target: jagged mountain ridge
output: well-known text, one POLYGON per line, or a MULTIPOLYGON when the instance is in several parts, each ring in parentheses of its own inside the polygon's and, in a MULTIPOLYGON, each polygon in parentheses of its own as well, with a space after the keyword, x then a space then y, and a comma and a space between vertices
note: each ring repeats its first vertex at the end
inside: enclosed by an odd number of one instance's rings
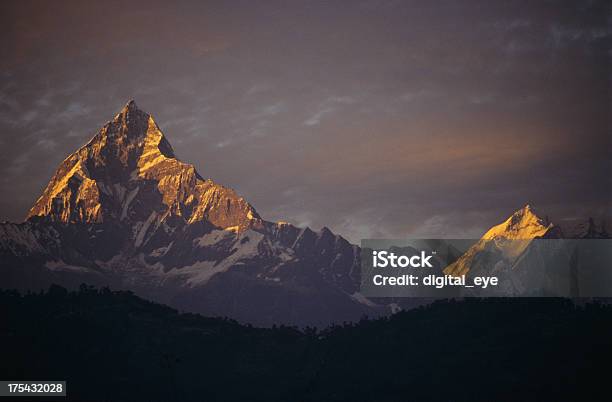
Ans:
MULTIPOLYGON (((0 251, 3 287, 44 288, 53 282, 76 287, 82 282, 135 291, 139 295, 189 311, 233 317, 242 321, 265 325, 276 323, 325 325, 334 322, 355 320, 364 315, 386 314, 400 307, 414 306, 414 300, 369 300, 359 293, 361 249, 325 228, 318 232, 284 223, 264 221, 251 205, 234 191, 202 177, 193 166, 177 159, 170 144, 152 117, 131 101, 86 144, 64 160, 29 213, 25 223, 0 223, 0 251)), ((532 238, 565 235, 560 228, 540 218, 527 205, 502 223, 490 229, 479 242, 445 270, 448 274, 461 275, 473 269, 475 257, 492 244, 516 260, 524 253, 532 238)), ((579 237, 607 237, 606 227, 597 228, 591 220, 579 237)))
POLYGON ((193 166, 177 160, 171 146, 152 117, 130 101, 113 120, 105 124, 89 142, 63 161, 22 224, 3 224, 0 229, 0 252, 8 269, 8 280, 21 288, 35 276, 42 287, 54 282, 76 284, 80 281, 133 290, 143 296, 189 310, 214 315, 227 315, 244 321, 267 325, 273 323, 320 324, 356 319, 365 314, 375 315, 386 307, 364 302, 357 294, 359 283, 359 248, 325 228, 318 232, 284 223, 274 223, 263 220, 252 206, 234 191, 202 177, 193 166))

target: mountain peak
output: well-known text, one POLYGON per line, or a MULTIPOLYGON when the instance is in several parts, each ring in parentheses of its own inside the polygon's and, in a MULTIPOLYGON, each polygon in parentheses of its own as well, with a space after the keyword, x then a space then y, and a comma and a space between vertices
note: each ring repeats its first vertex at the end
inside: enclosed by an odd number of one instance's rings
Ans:
POLYGON ((479 241, 467 250, 461 257, 444 269, 445 274, 457 276, 466 275, 472 268, 479 255, 490 247, 493 247, 502 253, 503 256, 510 261, 513 261, 524 252, 533 239, 543 237, 548 234, 554 226, 548 223, 537 215, 528 203, 525 206, 517 210, 508 218, 503 222, 493 227, 486 232, 479 241))
MULTIPOLYGON (((151 116, 138 108, 131 99, 112 120, 105 124, 89 142, 63 161, 41 196, 29 212, 28 218, 39 217, 62 223, 98 223, 111 221, 134 226, 134 231, 147 231, 151 228, 168 227, 169 221, 187 224, 203 221, 220 228, 235 227, 243 229, 254 227, 263 223, 255 210, 232 190, 201 177, 193 165, 179 161, 161 130, 151 116)), ((144 243, 141 235, 137 246, 144 243)))
POLYGON ((106 134, 112 137, 126 137, 133 138, 142 137, 147 131, 151 122, 152 118, 149 114, 138 108, 134 100, 129 100, 116 116, 105 127, 106 134))
POLYGON ((523 207, 517 210, 512 214, 514 215, 536 215, 536 214, 530 204, 525 204, 523 207))
POLYGON ((116 116, 115 119, 119 118, 121 116, 126 116, 133 113, 146 114, 146 113, 139 108, 136 104, 136 102, 132 99, 130 99, 124 106, 116 116))
POLYGON ((503 238, 508 239, 531 239, 543 236, 553 225, 548 223, 537 215, 528 203, 525 206, 516 211, 506 220, 500 224, 493 227, 483 235, 483 239, 503 238))

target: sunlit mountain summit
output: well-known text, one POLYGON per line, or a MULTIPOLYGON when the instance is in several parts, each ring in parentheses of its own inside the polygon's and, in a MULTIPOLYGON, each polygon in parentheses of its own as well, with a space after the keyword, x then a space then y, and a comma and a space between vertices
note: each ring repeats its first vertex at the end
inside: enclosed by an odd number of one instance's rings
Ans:
MULTIPOLYGON (((64 159, 22 223, 0 223, 0 275, 4 288, 41 289, 55 283, 74 288, 83 283, 133 291, 139 295, 183 310, 218 316, 225 316, 260 325, 280 324, 318 325, 357 320, 364 315, 375 316, 414 306, 412 301, 401 300, 369 299, 360 294, 361 249, 325 227, 319 231, 297 227, 285 222, 269 222, 259 215, 253 206, 236 192, 199 173, 194 166, 180 160, 154 118, 130 101, 84 145, 64 159)), ((533 239, 568 236, 560 227, 537 215, 527 204, 500 224, 487 231, 479 241, 443 270, 448 275, 465 275, 474 271, 491 270, 478 258, 484 251, 494 249, 510 264, 527 252, 533 239)), ((577 237, 608 237, 605 227, 591 221, 580 227, 577 237)))

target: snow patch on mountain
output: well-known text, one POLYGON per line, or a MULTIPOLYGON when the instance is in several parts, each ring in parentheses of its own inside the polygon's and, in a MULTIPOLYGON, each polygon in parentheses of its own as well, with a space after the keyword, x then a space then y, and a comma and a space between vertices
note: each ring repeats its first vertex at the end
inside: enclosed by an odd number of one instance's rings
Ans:
POLYGON ((234 236, 231 231, 227 230, 214 230, 210 233, 204 235, 200 237, 194 238, 193 241, 194 245, 201 247, 205 247, 212 246, 216 244, 221 240, 225 238, 234 236))
POLYGON ((242 264, 244 260, 258 255, 258 246, 264 238, 263 234, 250 230, 241 234, 236 244, 232 254, 226 258, 220 261, 198 261, 190 265, 172 269, 168 274, 171 276, 177 276, 185 279, 186 284, 191 287, 200 286, 206 283, 215 275, 222 272, 225 272, 233 266, 242 264))

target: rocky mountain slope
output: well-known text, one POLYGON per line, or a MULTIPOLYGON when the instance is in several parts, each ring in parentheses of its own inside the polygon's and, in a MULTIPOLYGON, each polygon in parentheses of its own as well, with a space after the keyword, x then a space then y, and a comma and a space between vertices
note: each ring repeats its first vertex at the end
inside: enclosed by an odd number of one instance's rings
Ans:
MULTIPOLYGON (((248 202, 232 190, 202 177, 193 166, 177 159, 171 146, 151 115, 141 111, 132 100, 86 144, 64 160, 30 211, 24 223, 0 223, 0 275, 2 288, 41 289, 55 283, 74 288, 83 282, 118 289, 129 289, 141 296, 185 310, 216 316, 227 316, 246 322, 263 325, 276 324, 321 325, 358 319, 364 315, 375 316, 419 304, 414 300, 368 299, 359 293, 361 249, 325 228, 318 232, 288 224, 265 221, 248 202)), ((443 272, 456 275, 495 269, 491 262, 520 260, 534 238, 565 236, 560 228, 540 218, 527 206, 486 233, 481 240, 443 272), (498 260, 483 259, 492 249, 498 260)), ((587 226, 579 225, 579 237, 608 237, 606 230, 590 221, 587 226)))
POLYGON ((41 196, 30 210, 27 218, 42 217, 51 222, 74 223, 122 223, 135 229, 136 247, 144 243, 160 228, 168 231, 179 223, 192 223, 205 222, 220 228, 234 228, 242 231, 251 228, 263 228, 262 220, 253 208, 232 190, 202 178, 192 165, 176 160, 171 146, 152 117, 138 109, 134 101, 130 101, 113 120, 107 123, 89 142, 63 161, 41 196), (138 221, 142 224, 135 228, 138 221))
POLYGON ((44 287, 53 282, 76 286, 81 281, 132 290, 141 295, 188 310, 213 315, 223 315, 258 324, 288 323, 301 324, 326 324, 357 319, 365 314, 376 315, 385 312, 386 308, 364 300, 358 295, 360 250, 326 228, 318 232, 288 224, 264 221, 252 206, 234 191, 202 177, 192 165, 181 162, 175 156, 171 146, 152 117, 140 110, 132 100, 86 144, 63 161, 41 196, 30 210, 26 222, 19 224, 7 223, 0 225, 0 250, 5 287, 31 288, 44 287))

